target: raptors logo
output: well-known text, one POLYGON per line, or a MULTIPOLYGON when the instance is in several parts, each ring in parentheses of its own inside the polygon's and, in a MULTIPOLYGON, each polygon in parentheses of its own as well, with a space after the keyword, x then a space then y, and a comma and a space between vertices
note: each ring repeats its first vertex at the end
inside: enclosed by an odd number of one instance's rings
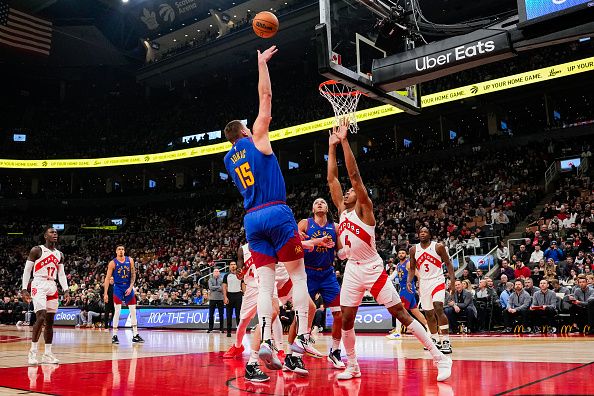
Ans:
POLYGON ((37 291, 37 289, 36 288, 32 288, 31 290, 31 294, 34 296, 36 295, 37 291))
POLYGON ((299 254, 303 252, 303 250, 301 246, 296 246, 295 249, 295 254, 299 254))

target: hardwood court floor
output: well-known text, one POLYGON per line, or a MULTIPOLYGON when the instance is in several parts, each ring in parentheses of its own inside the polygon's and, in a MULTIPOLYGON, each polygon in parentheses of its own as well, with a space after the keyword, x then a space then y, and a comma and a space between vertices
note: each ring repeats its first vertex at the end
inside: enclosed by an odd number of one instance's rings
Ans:
MULTIPOLYGON (((31 334, 29 328, 19 329, 13 326, 0 326, 0 394, 112 395, 246 395, 255 393, 265 395, 483 395, 581 395, 594 394, 594 386, 590 384, 594 375, 594 337, 572 336, 453 336, 454 362, 452 377, 444 383, 437 383, 435 379, 437 373, 427 353, 412 336, 404 336, 402 340, 390 341, 379 335, 361 335, 358 339, 357 349, 363 376, 358 380, 338 382, 335 377, 337 373, 325 359, 304 358, 310 373, 309 377, 301 377, 291 373, 269 372, 272 381, 261 386, 244 381, 243 372, 247 351, 241 359, 223 360, 220 355, 232 344, 232 339, 218 333, 208 334, 202 331, 146 330, 140 331, 147 343, 132 346, 130 330, 119 331, 120 346, 111 346, 110 333, 106 331, 66 328, 56 329, 53 351, 62 364, 27 367, 26 362, 31 334)), ((327 351, 331 337, 323 335, 315 346, 322 351, 327 351)), ((247 350, 250 335, 244 341, 247 350)))

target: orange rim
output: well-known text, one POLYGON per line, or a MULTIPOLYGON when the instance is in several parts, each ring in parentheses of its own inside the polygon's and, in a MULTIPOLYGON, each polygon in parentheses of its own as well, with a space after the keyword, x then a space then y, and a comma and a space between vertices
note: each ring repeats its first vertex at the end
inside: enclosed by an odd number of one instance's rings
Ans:
POLYGON ((320 83, 319 87, 319 91, 323 94, 327 94, 327 95, 340 97, 349 96, 358 96, 364 94, 360 91, 356 90, 352 90, 348 92, 332 92, 326 89, 327 87, 332 85, 337 86, 338 84, 342 84, 346 87, 349 87, 341 83, 334 80, 330 80, 320 83))

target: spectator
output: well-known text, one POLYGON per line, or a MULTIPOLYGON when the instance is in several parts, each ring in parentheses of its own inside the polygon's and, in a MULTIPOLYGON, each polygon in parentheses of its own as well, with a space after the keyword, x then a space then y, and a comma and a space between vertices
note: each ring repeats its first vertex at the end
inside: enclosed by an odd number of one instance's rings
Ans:
POLYGON ((530 321, 534 324, 533 331, 536 333, 547 327, 550 334, 556 333, 555 322, 557 299, 555 292, 549 289, 549 284, 547 280, 544 279, 540 281, 539 290, 535 292, 532 300, 531 311, 532 316, 530 321))
POLYGON ((209 326, 208 333, 213 332, 214 322, 215 318, 214 317, 215 309, 218 309, 219 317, 220 331, 222 334, 223 330, 224 317, 223 312, 224 306, 223 302, 222 281, 220 274, 220 270, 217 268, 215 268, 212 275, 209 280, 208 283, 210 293, 209 310, 209 326))
MULTIPOLYGON (((140 295, 140 299, 138 303, 138 305, 142 305, 146 306, 150 305, 150 301, 147 295, 147 293, 143 292, 140 295)), ((106 315, 107 317, 107 314, 106 315)))
POLYGON ((569 294, 569 289, 566 287, 561 285, 557 279, 553 279, 555 280, 550 281, 550 283, 554 292, 558 294, 562 294, 567 295, 569 294))
POLYGON ((514 291, 513 292, 514 287, 514 283, 512 282, 507 282, 505 285, 505 290, 501 293, 500 298, 500 304, 502 308, 502 309, 506 310, 508 308, 508 304, 509 298, 514 291))
POLYGON ((505 328, 504 332, 512 332, 512 327, 515 321, 517 321, 519 325, 526 326, 525 331, 530 331, 528 320, 528 314, 532 299, 528 293, 524 289, 524 284, 522 279, 516 279, 514 283, 514 291, 509 297, 506 310, 503 313, 505 328))
POLYGON ((456 280, 455 285, 455 291, 453 295, 448 294, 444 311, 449 320, 450 330, 453 333, 457 333, 459 329, 458 320, 463 317, 467 320, 470 329, 474 328, 473 324, 476 316, 476 309, 473 302, 473 295, 463 288, 463 284, 460 280, 456 280))
POLYGON ((573 322, 577 324, 580 329, 586 324, 590 325, 590 333, 592 334, 594 327, 594 290, 588 287, 586 277, 582 275, 577 276, 578 282, 578 286, 569 297, 569 301, 571 302, 572 306, 570 310, 572 316, 573 322))
POLYGON ((503 274, 502 274, 500 278, 499 282, 497 285, 496 291, 498 296, 500 296, 506 289, 506 285, 508 281, 508 279, 507 275, 503 274))
POLYGON ((544 255, 545 258, 552 258, 555 262, 555 263, 562 260, 564 256, 563 255, 563 251, 557 247, 557 243, 556 241, 552 241, 550 247, 545 250, 544 255))
POLYGON ((464 281, 462 280, 467 280, 471 285, 475 283, 476 279, 475 275, 467 268, 465 268, 459 280, 464 281))
POLYGON ((533 281, 534 280, 530 277, 524 279, 524 287, 525 291, 530 295, 531 299, 534 295, 539 289, 540 288, 535 287, 533 281))
POLYGON ((480 240, 478 239, 474 233, 470 233, 470 237, 467 241, 466 239, 465 245, 466 249, 469 254, 480 254, 481 252, 480 248, 481 248, 480 240))
POLYGON ((519 250, 516 254, 517 258, 524 263, 530 263, 531 259, 531 255, 527 250, 525 245, 523 244, 521 245, 520 246, 519 250))
POLYGON ((546 264, 545 262, 544 279, 546 279, 549 283, 554 280, 555 280, 557 275, 557 271, 555 263, 553 259, 547 259, 546 264))
POLYGON ((89 298, 88 308, 87 309, 88 313, 87 318, 87 327, 94 327, 94 318, 101 318, 101 314, 103 310, 99 300, 98 295, 92 293, 89 298))
POLYGON ((509 250, 502 240, 498 240, 498 247, 496 250, 496 257, 499 263, 502 263, 503 260, 509 260, 509 250))
POLYGON ((467 279, 461 281, 463 286, 465 290, 469 292, 472 297, 474 298, 475 291, 472 285, 467 279))
POLYGON ((526 266, 525 266, 523 262, 517 260, 516 265, 516 269, 515 269, 513 278, 516 279, 523 279, 530 278, 530 277, 532 273, 530 269, 526 266))
POLYGON ((515 274, 514 269, 510 266, 509 261, 508 259, 503 259, 501 265, 499 277, 501 281, 503 275, 505 275, 508 280, 512 280, 515 278, 515 274))
POLYGON ((477 312, 477 328, 479 332, 481 331, 490 330, 492 316, 496 298, 495 291, 488 288, 486 279, 479 280, 479 287, 475 294, 474 301, 477 312))

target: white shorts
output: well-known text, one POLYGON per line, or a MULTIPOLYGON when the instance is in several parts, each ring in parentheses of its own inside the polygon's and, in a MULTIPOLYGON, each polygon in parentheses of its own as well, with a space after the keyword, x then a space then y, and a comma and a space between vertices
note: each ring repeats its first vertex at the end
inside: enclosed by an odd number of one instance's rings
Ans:
POLYGON ((252 287, 246 286, 245 292, 242 299, 242 303, 240 313, 240 320, 251 319, 256 315, 257 311, 258 287, 252 287))
POLYGON ((428 311, 434 309, 433 304, 435 302, 439 302, 444 303, 445 299, 445 277, 438 277, 431 279, 423 279, 419 280, 419 298, 422 310, 428 311))
POLYGON ((57 312, 58 304, 58 293, 57 286, 55 281, 42 279, 38 278, 34 278, 31 285, 31 294, 35 313, 41 310, 45 310, 50 313, 53 313, 57 312))
POLYGON ((377 302, 389 308, 402 302, 392 282, 389 280, 382 260, 364 264, 358 264, 352 261, 347 262, 340 294, 340 301, 342 306, 351 307, 357 307, 361 304, 365 291, 368 289, 377 302))

